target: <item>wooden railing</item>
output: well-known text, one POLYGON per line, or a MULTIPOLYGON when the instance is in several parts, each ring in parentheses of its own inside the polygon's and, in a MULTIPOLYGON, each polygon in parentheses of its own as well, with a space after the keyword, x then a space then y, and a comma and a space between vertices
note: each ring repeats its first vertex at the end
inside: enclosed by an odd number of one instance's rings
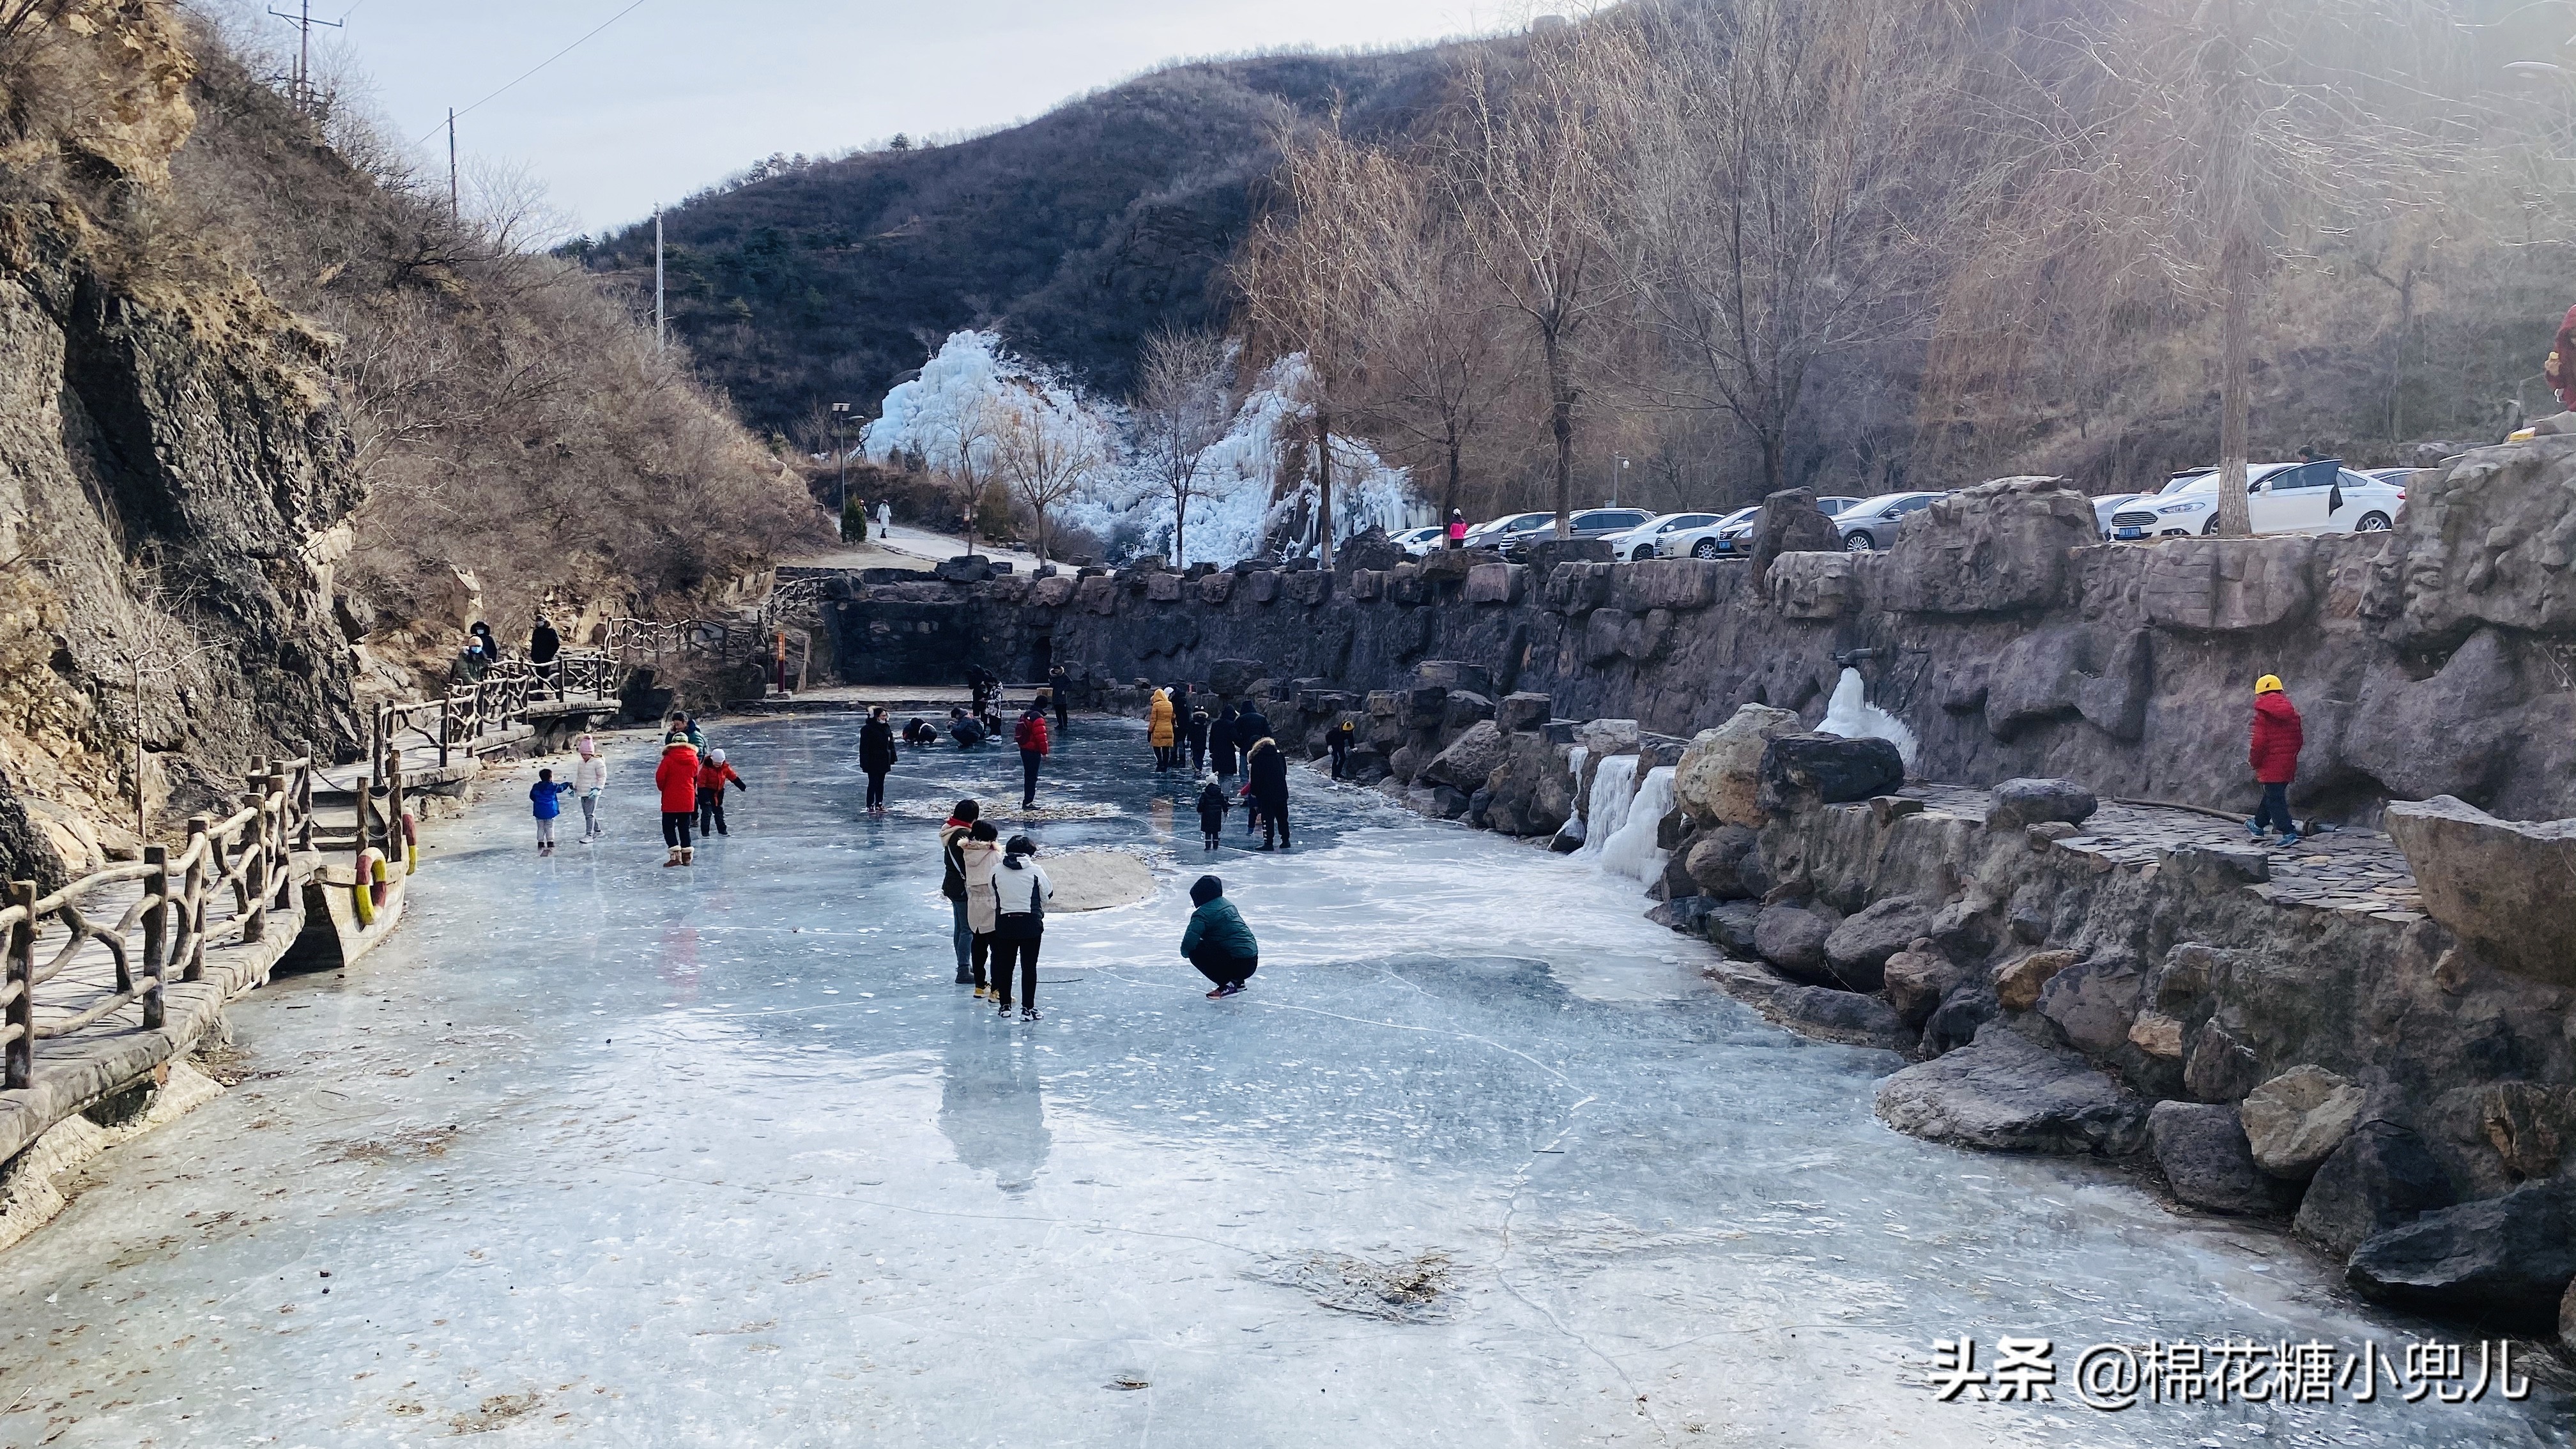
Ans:
MULTIPOLYGON (((617 655, 601 650, 565 650, 545 665, 507 659, 491 666, 480 680, 451 683, 439 697, 378 706, 374 717, 367 759, 379 761, 416 735, 418 743, 436 748, 439 764, 446 767, 454 750, 472 747, 472 741, 524 722, 533 706, 581 699, 606 700, 617 696, 624 668, 617 655)), ((381 772, 370 775, 373 783, 382 784, 381 772)))
POLYGON ((33 881, 12 882, 0 918, 0 934, 8 943, 5 976, 0 978, 0 1087, 24 1090, 32 1081, 38 1041, 68 1036, 140 1001, 146 1030, 164 1025, 163 989, 173 981, 202 980, 208 946, 264 940, 271 910, 294 909, 292 855, 313 848, 312 761, 262 762, 236 812, 218 821, 204 814, 189 819, 186 844, 174 858, 165 845, 146 845, 142 860, 89 874, 41 898, 33 881), (93 947, 101 948, 114 974, 106 990, 65 1017, 38 1023, 35 993, 93 947), (121 909, 100 895, 131 882, 136 893, 121 909), (230 910, 218 921, 209 908, 227 897, 230 910))
POLYGON ((657 621, 626 618, 611 619, 605 627, 600 648, 621 670, 643 663, 659 668, 667 656, 701 655, 722 662, 760 663, 765 677, 774 677, 782 648, 786 658, 785 676, 801 690, 811 663, 812 643, 809 630, 784 621, 790 609, 812 604, 821 598, 819 581, 798 580, 780 586, 754 619, 657 621))

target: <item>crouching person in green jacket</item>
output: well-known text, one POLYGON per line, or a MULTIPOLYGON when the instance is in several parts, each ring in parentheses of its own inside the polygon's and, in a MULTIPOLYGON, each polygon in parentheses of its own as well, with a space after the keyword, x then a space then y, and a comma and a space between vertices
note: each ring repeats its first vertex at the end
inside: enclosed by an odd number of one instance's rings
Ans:
POLYGON ((1231 902, 1224 898, 1221 879, 1207 874, 1192 885, 1191 895, 1195 908, 1181 943, 1181 951, 1215 986, 1206 995, 1210 1001, 1240 993, 1257 969, 1258 942, 1231 902))

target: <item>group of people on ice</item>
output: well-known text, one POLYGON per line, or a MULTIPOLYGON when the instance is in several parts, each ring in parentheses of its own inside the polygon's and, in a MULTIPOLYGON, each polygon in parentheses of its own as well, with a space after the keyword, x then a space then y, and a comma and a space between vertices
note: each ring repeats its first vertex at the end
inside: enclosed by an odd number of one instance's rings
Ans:
POLYGON ((1271 723, 1254 702, 1222 705, 1215 716, 1194 699, 1190 685, 1171 690, 1155 689, 1148 700, 1148 744, 1153 749, 1157 774, 1179 769, 1185 756, 1190 769, 1200 772, 1201 789, 1197 801, 1204 849, 1213 851, 1221 846, 1224 819, 1236 799, 1244 801, 1246 833, 1260 832, 1264 851, 1291 847, 1286 755, 1272 735, 1271 723), (1244 781, 1230 790, 1227 781, 1236 774, 1239 760, 1244 781))

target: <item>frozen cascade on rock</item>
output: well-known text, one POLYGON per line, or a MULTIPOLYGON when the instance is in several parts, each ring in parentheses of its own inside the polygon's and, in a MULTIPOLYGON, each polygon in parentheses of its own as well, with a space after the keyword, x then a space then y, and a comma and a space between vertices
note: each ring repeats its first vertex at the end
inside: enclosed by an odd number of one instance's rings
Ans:
POLYGON ((1635 786, 1638 757, 1634 755, 1604 756, 1597 768, 1586 811, 1583 855, 1600 857, 1611 838, 1626 824, 1635 786))
POLYGON ((1909 727, 1883 708, 1867 702, 1864 680, 1856 668, 1844 667, 1830 700, 1827 712, 1817 731, 1849 738, 1880 738, 1895 744, 1909 772, 1916 761, 1918 739, 1909 727))
MULTIPOLYGON (((1582 773, 1588 754, 1586 747, 1574 744, 1569 752, 1570 785, 1569 796, 1580 790, 1582 773)), ((1579 845, 1586 839, 1586 833, 1583 815, 1578 811, 1569 815, 1557 833, 1557 838, 1570 840, 1579 845)))
POLYGON ((1649 771, 1627 806, 1624 824, 1602 844, 1599 864, 1604 871, 1631 877, 1650 884, 1661 876, 1670 852, 1657 846, 1661 820, 1675 807, 1674 766, 1659 766, 1649 771))

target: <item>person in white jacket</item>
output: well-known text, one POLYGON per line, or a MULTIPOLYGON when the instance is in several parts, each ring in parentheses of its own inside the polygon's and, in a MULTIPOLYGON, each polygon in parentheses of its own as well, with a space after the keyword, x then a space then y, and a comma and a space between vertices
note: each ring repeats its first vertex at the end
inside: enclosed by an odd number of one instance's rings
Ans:
POLYGON ((1021 1020, 1038 1021, 1035 993, 1045 903, 1053 897, 1052 883, 1034 859, 1037 846, 1025 835, 1015 835, 1007 843, 1001 869, 994 873, 996 914, 992 978, 1000 1014, 1007 1016, 1012 1008, 1011 984, 1014 961, 1021 970, 1021 1020))
POLYGON ((594 736, 586 733, 577 738, 575 746, 579 758, 573 772, 572 785, 580 801, 585 823, 582 843, 591 843, 603 837, 599 817, 600 798, 607 782, 606 766, 594 736))
POLYGON ((876 519, 879 540, 891 538, 891 510, 889 501, 880 499, 876 509, 876 519))

